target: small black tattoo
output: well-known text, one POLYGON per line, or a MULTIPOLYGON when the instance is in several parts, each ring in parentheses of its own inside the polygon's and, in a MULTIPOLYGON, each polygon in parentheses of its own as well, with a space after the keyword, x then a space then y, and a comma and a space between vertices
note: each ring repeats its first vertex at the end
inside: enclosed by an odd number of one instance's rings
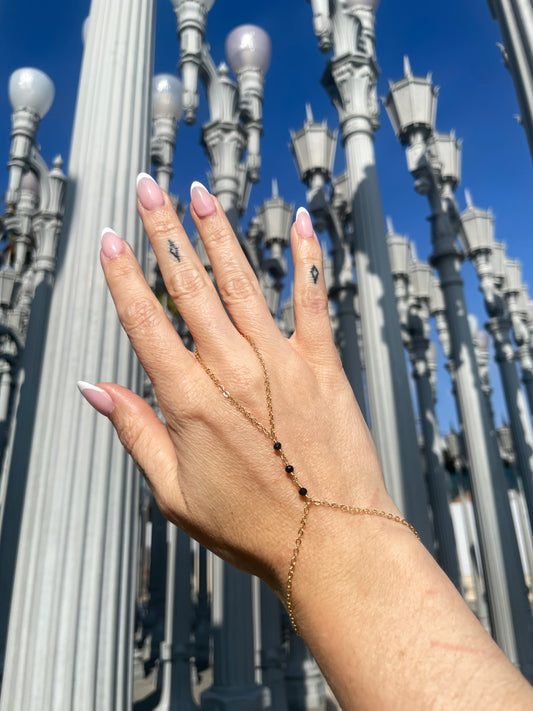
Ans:
POLYGON ((314 283, 316 284, 318 280, 319 274, 320 274, 319 271, 315 265, 313 265, 310 271, 310 274, 313 279, 314 283))
POLYGON ((175 244, 172 240, 168 240, 169 250, 170 254, 179 262, 181 261, 181 257, 179 251, 178 245, 175 244))

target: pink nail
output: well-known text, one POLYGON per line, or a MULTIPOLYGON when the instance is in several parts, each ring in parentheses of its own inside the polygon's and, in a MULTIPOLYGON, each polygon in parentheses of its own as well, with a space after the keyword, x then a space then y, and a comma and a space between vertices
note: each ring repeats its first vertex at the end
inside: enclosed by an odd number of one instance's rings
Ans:
POLYGON ((301 238, 313 238, 315 234, 310 216, 308 212, 304 207, 300 207, 297 212, 296 219, 296 228, 298 233, 301 238))
POLYGON ((213 215, 216 211, 216 207, 212 197, 205 187, 199 181, 194 181, 190 187, 191 200, 193 207, 198 217, 203 218, 213 215))
POLYGON ((124 242, 111 228, 104 228, 101 235, 101 247, 105 256, 110 259, 117 257, 124 252, 124 242))
POLYGON ((140 173, 137 178, 137 196, 142 206, 149 211, 162 207, 164 204, 164 197, 160 188, 154 179, 148 173, 140 173))
POLYGON ((113 401, 109 395, 102 389, 89 383, 80 380, 77 384, 80 392, 90 405, 98 411, 101 415, 109 416, 112 412, 115 406, 113 401))

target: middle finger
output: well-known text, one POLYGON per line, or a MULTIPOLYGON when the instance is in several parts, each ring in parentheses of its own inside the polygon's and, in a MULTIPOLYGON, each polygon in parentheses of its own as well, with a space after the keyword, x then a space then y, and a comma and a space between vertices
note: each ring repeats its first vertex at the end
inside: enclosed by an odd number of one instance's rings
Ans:
POLYGON ((241 339, 227 315, 208 274, 203 266, 178 218, 169 198, 148 174, 140 174, 137 184, 138 210, 158 262, 165 285, 169 294, 188 327, 198 348, 205 352, 210 352, 214 355, 221 352, 227 352, 228 347, 236 346, 241 339))

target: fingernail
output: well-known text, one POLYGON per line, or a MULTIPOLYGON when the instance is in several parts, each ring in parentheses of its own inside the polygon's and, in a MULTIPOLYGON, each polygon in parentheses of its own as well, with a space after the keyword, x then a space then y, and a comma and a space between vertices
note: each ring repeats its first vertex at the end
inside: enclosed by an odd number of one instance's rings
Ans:
POLYGON ((117 257, 124 252, 124 241, 117 235, 115 231, 110 228, 104 228, 101 234, 101 247, 105 256, 110 259, 117 257))
POLYGON ((298 233, 300 237, 305 238, 310 238, 314 237, 314 231, 312 223, 310 216, 308 212, 304 207, 300 207, 297 212, 296 219, 296 228, 298 233))
POLYGON ((115 406, 113 401, 109 395, 102 389, 89 383, 82 381, 78 381, 77 385, 81 393, 88 403, 101 414, 107 416, 111 414, 115 406))
POLYGON ((203 184, 195 180, 191 185, 190 192, 192 205, 198 217, 203 218, 213 215, 216 211, 216 207, 212 197, 203 184))
POLYGON ((164 197, 160 188, 154 179, 148 173, 140 173, 137 177, 137 195, 141 204, 145 209, 150 211, 162 207, 164 204, 164 197))

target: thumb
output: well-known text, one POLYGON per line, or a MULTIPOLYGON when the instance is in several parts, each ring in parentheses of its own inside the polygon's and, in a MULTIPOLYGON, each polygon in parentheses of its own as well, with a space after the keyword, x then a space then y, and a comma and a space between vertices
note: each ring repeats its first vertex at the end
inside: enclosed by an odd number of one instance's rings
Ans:
POLYGON ((167 518, 181 509, 182 498, 178 482, 178 466, 176 452, 166 426, 144 399, 122 386, 111 383, 102 383, 95 385, 80 381, 78 387, 82 395, 97 411, 110 419, 122 444, 141 470, 153 492, 160 509, 167 518))

